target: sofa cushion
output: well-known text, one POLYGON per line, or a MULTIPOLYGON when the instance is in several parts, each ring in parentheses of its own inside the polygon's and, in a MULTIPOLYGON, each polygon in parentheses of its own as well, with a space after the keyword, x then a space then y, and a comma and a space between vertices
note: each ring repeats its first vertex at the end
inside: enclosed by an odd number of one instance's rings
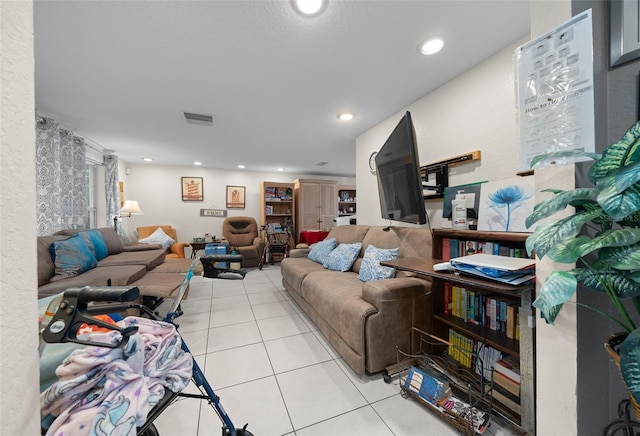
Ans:
POLYGON ((321 264, 310 261, 305 257, 289 257, 281 260, 281 273, 283 282, 288 283, 299 293, 302 288, 302 282, 309 273, 316 271, 326 271, 321 264))
POLYGON ((373 245, 379 248, 394 248, 399 247, 399 258, 412 257, 431 258, 432 250, 431 236, 428 230, 424 228, 412 227, 391 227, 385 231, 384 228, 377 226, 372 226, 366 235, 363 241, 363 249, 366 250, 367 245, 373 245))
POLYGON ((38 280, 38 286, 44 285, 50 282, 51 278, 55 273, 55 265, 51 256, 50 247, 53 242, 67 239, 69 237, 62 235, 50 235, 48 236, 39 236, 37 239, 37 258, 38 280))
POLYGON ((124 251, 124 245, 122 241, 119 236, 114 229, 109 227, 97 229, 102 233, 103 239, 107 247, 108 253, 109 255, 118 254, 124 251))
POLYGON ((110 280, 111 286, 125 286, 130 284, 143 277, 146 273, 146 269, 144 265, 124 265, 110 267, 94 268, 77 276, 66 279, 48 283, 38 288, 38 297, 40 298, 62 292, 71 287, 94 286, 107 286, 110 280))
POLYGON ((365 250, 365 253, 361 263, 358 278, 363 282, 386 279, 394 277, 396 269, 380 265, 380 261, 392 260, 398 258, 399 248, 387 249, 378 248, 373 245, 369 245, 365 250))
POLYGON ((301 291, 302 296, 318 313, 327 324, 354 350, 361 355, 365 354, 363 339, 364 325, 368 316, 377 313, 375 307, 361 298, 363 283, 357 278, 357 274, 350 272, 345 273, 323 269, 324 270, 309 273, 303 281, 301 291))
POLYGON ((336 238, 329 238, 311 245, 308 256, 308 259, 318 263, 323 264, 323 263, 328 255, 336 246, 336 238))
POLYGON ((360 252, 362 244, 359 242, 350 244, 344 243, 339 244, 335 249, 328 254, 323 263, 323 267, 331 270, 344 272, 349 270, 358 256, 360 252))
POLYGON ((164 262, 167 252, 163 249, 155 249, 153 250, 137 251, 129 252, 125 251, 118 254, 110 255, 104 259, 98 262, 98 267, 128 265, 142 265, 149 271, 164 262))
POLYGON ((138 243, 145 244, 160 244, 164 249, 168 249, 171 245, 175 243, 176 241, 165 233, 159 226, 152 234, 145 238, 138 240, 138 243))
POLYGON ((108 256, 108 252, 107 247, 102 236, 102 233, 96 229, 92 229, 90 230, 86 230, 78 233, 83 239, 89 248, 92 254, 96 259, 98 261, 108 256))
POLYGON ((52 282, 76 276, 97 266, 97 261, 92 254, 83 238, 79 234, 64 240, 53 242, 50 247, 51 256, 55 265, 55 274, 51 279, 52 282))
POLYGON ((332 228, 328 234, 326 239, 335 238, 338 244, 343 243, 349 243, 362 242, 367 234, 371 226, 363 225, 344 225, 342 226, 337 226, 332 228))

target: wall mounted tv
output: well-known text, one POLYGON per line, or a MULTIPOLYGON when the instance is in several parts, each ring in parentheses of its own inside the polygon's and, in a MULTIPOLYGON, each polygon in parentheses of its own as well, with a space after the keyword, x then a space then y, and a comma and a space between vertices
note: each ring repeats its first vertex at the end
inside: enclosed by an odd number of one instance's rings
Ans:
POLYGON ((382 218, 397 221, 424 225, 427 221, 418 153, 415 137, 415 132, 410 113, 407 111, 377 154, 375 159, 382 218))

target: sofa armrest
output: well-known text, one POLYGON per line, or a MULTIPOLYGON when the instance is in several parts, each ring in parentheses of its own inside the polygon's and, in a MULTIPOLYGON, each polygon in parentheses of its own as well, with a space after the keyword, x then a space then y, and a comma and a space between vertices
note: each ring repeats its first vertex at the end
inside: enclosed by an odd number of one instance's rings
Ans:
POLYGON ((299 258, 303 258, 307 257, 311 249, 307 248, 295 248, 290 250, 290 257, 299 258))
POLYGON ((395 301, 414 298, 417 291, 422 295, 426 295, 431 293, 431 282, 421 279, 409 277, 401 277, 367 282, 362 285, 362 299, 376 307, 379 311, 385 302, 395 301))
POLYGON ((127 246, 124 246, 124 251, 127 252, 144 251, 151 250, 162 249, 162 246, 159 244, 149 244, 139 243, 139 244, 127 246))
POLYGON ((170 246, 169 251, 176 254, 181 258, 185 258, 185 248, 191 244, 184 242, 176 242, 170 246))

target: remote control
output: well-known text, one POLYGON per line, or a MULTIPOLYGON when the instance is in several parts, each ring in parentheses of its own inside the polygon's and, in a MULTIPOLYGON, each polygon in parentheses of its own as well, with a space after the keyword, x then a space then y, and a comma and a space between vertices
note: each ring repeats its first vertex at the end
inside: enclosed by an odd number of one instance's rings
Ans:
POLYGON ((434 271, 440 272, 447 271, 455 271, 455 269, 451 266, 450 262, 444 262, 436 264, 433 267, 434 271))

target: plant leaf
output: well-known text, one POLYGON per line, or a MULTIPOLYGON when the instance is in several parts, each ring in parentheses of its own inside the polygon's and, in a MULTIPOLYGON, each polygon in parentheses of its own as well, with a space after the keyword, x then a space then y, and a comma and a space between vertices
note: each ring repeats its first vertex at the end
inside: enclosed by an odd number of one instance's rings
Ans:
POLYGON ((640 161, 640 121, 631 126, 619 141, 606 147, 602 154, 602 158, 595 162, 589 170, 588 175, 589 179, 595 184, 601 179, 607 176, 610 172, 618 169, 624 166, 640 161))
POLYGON ((575 263, 583 254, 583 247, 587 246, 591 238, 585 235, 581 235, 576 238, 558 242, 555 246, 551 247, 546 254, 552 261, 563 263, 575 263))
POLYGON ((577 285, 577 280, 572 271, 552 271, 540 289, 537 297, 532 305, 539 310, 547 323, 552 324, 564 303, 572 298, 576 291, 577 285))
POLYGON ((597 266, 597 262, 590 270, 586 268, 582 269, 581 276, 577 279, 586 287, 594 291, 605 292, 605 283, 610 288, 614 290, 615 294, 622 299, 626 299, 640 296, 640 288, 638 284, 640 281, 640 273, 605 269, 599 270, 592 269, 597 266))
POLYGON ((599 181, 597 186, 600 190, 597 200, 604 210, 611 216, 614 221, 621 221, 626 217, 640 210, 640 187, 637 182, 640 181, 640 162, 632 165, 625 167, 615 174, 604 178, 599 181))
POLYGON ((562 151, 556 151, 538 155, 531 160, 530 164, 530 168, 535 168, 539 163, 547 161, 553 161, 558 159, 571 158, 575 158, 588 157, 595 160, 599 159, 601 155, 594 153, 590 153, 582 151, 568 150, 562 151))
POLYGON ((581 188, 571 191, 563 191, 535 205, 532 213, 527 218, 525 222, 526 227, 529 228, 531 225, 540 220, 548 217, 561 210, 564 210, 572 201, 583 200, 596 200, 598 192, 595 188, 581 188))
POLYGON ((536 228, 533 234, 528 237, 526 241, 526 247, 529 254, 535 251, 538 257, 542 258, 551 249, 559 243, 577 235, 585 223, 602 214, 604 212, 600 209, 591 211, 582 211, 554 222, 536 228))
POLYGON ((640 269, 640 233, 640 229, 634 228, 632 229, 623 229, 611 230, 592 240, 589 244, 596 244, 596 247, 603 247, 598 254, 598 260, 605 262, 613 268, 621 270, 631 270, 640 269))
POLYGON ((627 336, 620 347, 620 370, 626 386, 629 391, 637 403, 640 403, 640 330, 636 329, 627 336))

